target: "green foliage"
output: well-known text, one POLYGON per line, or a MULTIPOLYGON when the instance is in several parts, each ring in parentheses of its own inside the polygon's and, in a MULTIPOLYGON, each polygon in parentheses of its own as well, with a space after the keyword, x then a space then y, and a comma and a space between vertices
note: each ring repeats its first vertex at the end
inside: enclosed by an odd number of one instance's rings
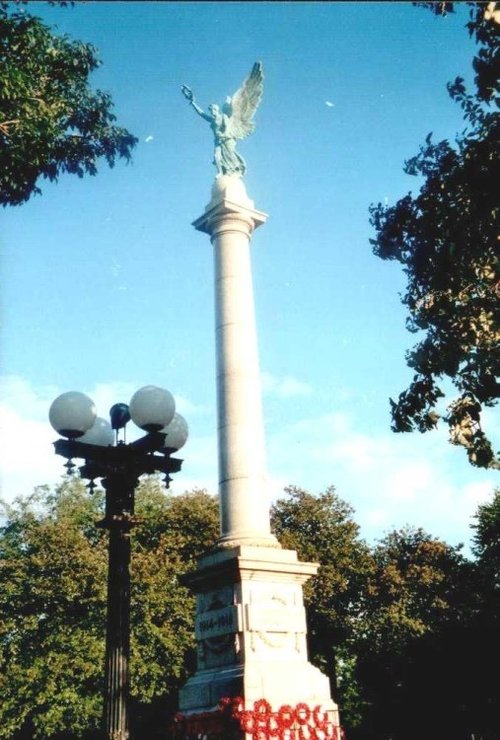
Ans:
POLYGON ((468 610, 471 580, 470 566, 461 556, 458 548, 454 548, 418 529, 408 527, 387 535, 373 550, 375 567, 369 580, 367 610, 359 621, 356 648, 358 655, 357 678, 364 691, 365 707, 360 738, 392 738, 396 740, 416 740, 424 735, 430 740, 445 737, 470 737, 466 732, 472 718, 464 715, 463 707, 469 686, 468 666, 461 663, 458 656, 464 657, 463 648, 457 653, 466 633, 462 623, 468 610))
MULTIPOLYGON (((493 108, 499 101, 499 61, 498 48, 499 24, 486 17, 484 3, 470 3, 472 16, 467 28, 479 46, 473 65, 476 73, 474 93, 468 93, 460 76, 448 86, 449 95, 462 109, 466 127, 453 144, 446 140, 434 143, 430 133, 418 154, 405 163, 405 173, 424 179, 418 196, 409 194, 390 207, 379 204, 370 208, 371 222, 377 233, 371 241, 376 256, 401 262, 408 280, 403 302, 409 310, 408 329, 425 335, 407 355, 407 363, 415 372, 412 382, 395 403, 391 398, 392 429, 397 432, 417 430, 425 433, 438 423, 437 402, 444 394, 437 380, 449 377, 461 395, 449 405, 445 418, 450 430, 450 442, 465 447, 471 465, 500 468, 491 445, 481 426, 482 406, 492 406, 497 402, 500 386, 496 378, 500 362, 500 332, 498 328, 498 182, 500 178, 500 116, 493 108)), ((431 4, 440 13, 453 10, 453 3, 431 4)))
MULTIPOLYGON (((0 565, 3 583, 0 592, 0 738, 91 737, 98 729, 102 712, 107 560, 107 533, 95 526, 103 511, 103 492, 90 495, 80 479, 68 479, 53 492, 42 486, 31 496, 6 507, 6 523, 0 530, 0 565)), ((194 567, 195 560, 218 537, 218 511, 216 501, 201 490, 175 497, 166 494, 155 477, 142 481, 136 494, 139 525, 133 530, 131 614, 131 689, 137 716, 148 722, 147 706, 154 704, 160 714, 168 697, 184 681, 193 664, 194 599, 178 582, 178 575, 194 567), (188 510, 195 519, 181 532, 188 510)), ((143 737, 154 737, 153 731, 144 725, 137 730, 143 737)))
POLYGON ((454 548, 418 529, 408 527, 390 533, 374 548, 373 555, 376 566, 369 584, 370 623, 367 629, 370 644, 376 649, 393 650, 396 645, 405 645, 408 641, 425 633, 438 623, 446 619, 455 597, 454 593, 463 561, 458 548, 454 548))
POLYGON ((500 643, 498 639, 500 632, 500 490, 496 489, 490 501, 479 506, 472 526, 475 531, 473 539, 473 550, 477 558, 474 573, 474 590, 476 597, 475 607, 470 613, 468 623, 468 651, 480 669, 475 672, 476 680, 471 688, 470 703, 476 707, 477 714, 482 717, 483 725, 493 733, 496 729, 496 738, 500 737, 498 726, 500 687, 500 678, 498 672, 498 666, 500 659, 500 643))
MULTIPOLYGON (((474 562, 465 560, 457 548, 412 527, 388 533, 375 547, 369 547, 360 537, 352 508, 331 487, 316 497, 294 486, 272 508, 272 527, 284 547, 296 549, 301 559, 320 563, 319 572, 305 587, 311 660, 330 676, 350 740, 441 740, 447 737, 470 740, 471 733, 486 740, 497 740, 500 689, 498 676, 500 492, 478 508, 474 529, 474 562)), ((55 738, 61 740, 98 738, 102 706, 107 558, 107 533, 94 525, 103 513, 103 492, 89 494, 80 479, 68 479, 54 491, 42 486, 31 496, 5 507, 5 524, 0 529, 0 739, 55 738)), ((194 599, 179 582, 179 575, 194 568, 198 558, 215 543, 219 532, 217 501, 200 490, 175 496, 165 492, 158 477, 142 479, 136 494, 137 525, 132 531, 131 656, 132 717, 134 737, 164 738, 169 713, 175 712, 178 688, 195 669, 194 599)))
POLYGON ((486 629, 497 633, 500 628, 500 488, 493 493, 492 500, 479 506, 472 527, 475 531, 472 548, 476 558, 475 580, 478 587, 478 602, 475 610, 474 617, 486 629))
POLYGON ((83 484, 79 480, 63 484, 53 495, 47 488, 39 488, 27 499, 18 501, 7 510, 7 524, 1 529, 0 558, 2 585, 0 593, 0 737, 13 738, 19 730, 32 737, 49 737, 70 727, 75 737, 83 737, 85 732, 97 728, 101 712, 99 695, 102 688, 103 643, 106 576, 106 550, 103 535, 92 525, 99 515, 99 502, 86 496, 83 484))
POLYGON ((482 561, 490 563, 496 570, 495 574, 497 582, 500 587, 500 488, 493 493, 493 501, 479 506, 475 517, 476 521, 472 526, 475 531, 473 542, 475 555, 482 561))
POLYGON ((88 76, 100 65, 95 48, 90 44, 74 41, 65 36, 57 36, 39 19, 24 10, 10 10, 6 2, 0 6, 0 202, 4 205, 19 205, 41 191, 38 183, 40 178, 55 180, 64 172, 78 175, 97 174, 97 161, 103 157, 112 168, 117 158, 124 158, 128 161, 137 139, 124 128, 116 126, 112 100, 108 93, 91 89, 88 76))

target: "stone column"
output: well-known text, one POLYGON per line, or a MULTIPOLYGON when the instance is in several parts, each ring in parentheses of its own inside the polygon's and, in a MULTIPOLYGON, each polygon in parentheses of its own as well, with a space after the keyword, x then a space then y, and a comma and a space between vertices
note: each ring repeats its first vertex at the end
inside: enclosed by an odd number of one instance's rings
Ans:
POLYGON ((218 176, 212 190, 212 199, 202 216, 194 222, 195 228, 210 235, 214 252, 217 390, 218 425, 219 487, 221 514, 221 545, 227 547, 243 544, 278 547, 278 543, 270 532, 260 377, 250 254, 250 241, 253 230, 264 223, 268 216, 256 210, 247 195, 242 180, 236 176, 218 176))

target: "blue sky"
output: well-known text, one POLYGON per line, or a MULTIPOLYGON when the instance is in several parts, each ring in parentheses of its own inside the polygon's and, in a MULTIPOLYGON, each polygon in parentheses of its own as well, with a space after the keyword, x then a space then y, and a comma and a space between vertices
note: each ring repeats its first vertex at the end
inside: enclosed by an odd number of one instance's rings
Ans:
MULTIPOLYGON (((85 3, 67 10, 33 2, 28 7, 61 32, 96 45, 104 65, 93 75, 93 85, 112 93, 118 120, 140 139, 131 164, 102 169, 96 178, 61 177, 57 184, 42 183, 43 195, 2 213, 3 330, 2 351, 4 439, 3 496, 29 493, 34 485, 59 480, 62 461, 53 454, 47 414, 51 400, 65 390, 79 389, 91 395, 103 416, 113 402, 128 401, 135 389, 150 383, 165 386, 174 393, 191 429, 183 469, 173 488, 178 492, 196 485, 217 491, 212 260, 210 241, 190 226, 209 201, 213 176, 211 135, 207 125, 191 111, 179 89, 188 83, 201 106, 222 101, 236 90, 257 59, 264 63, 265 95, 256 116, 257 132, 238 147, 247 161, 246 191, 270 220, 254 236, 252 254, 266 425, 270 497, 275 499, 289 483, 317 493, 332 483, 354 508, 364 536, 372 541, 409 522, 453 543, 470 540, 472 515, 497 484, 494 473, 471 469, 462 450, 446 444, 446 429, 427 435, 395 435, 390 432, 388 397, 396 397, 412 378, 403 355, 416 339, 405 330, 405 313, 397 294, 404 290, 404 275, 396 264, 382 262, 371 253, 368 208, 371 202, 392 202, 419 185, 401 170, 431 130, 435 138, 453 137, 463 126, 459 110, 447 95, 446 83, 459 74, 470 81, 473 45, 465 29, 467 10, 441 19, 408 3, 189 2, 85 3)), ((489 413, 486 426, 492 432, 496 420, 489 413)))

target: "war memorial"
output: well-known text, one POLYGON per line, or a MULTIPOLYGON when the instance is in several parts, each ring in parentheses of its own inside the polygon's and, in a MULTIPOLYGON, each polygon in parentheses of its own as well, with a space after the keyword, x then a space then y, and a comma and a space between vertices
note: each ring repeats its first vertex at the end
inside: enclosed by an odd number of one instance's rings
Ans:
POLYGON ((210 237, 214 258, 218 465, 219 469, 220 535, 217 546, 200 560, 196 571, 185 577, 185 582, 197 596, 196 632, 197 670, 180 691, 177 737, 266 738, 341 738, 338 708, 332 699, 328 678, 308 661, 306 618, 301 587, 319 569, 316 563, 299 562, 296 551, 283 549, 270 531, 269 502, 267 498, 264 430, 250 252, 253 231, 266 223, 267 215, 256 209, 244 186, 245 162, 236 149, 236 142, 254 132, 253 118, 263 94, 263 68, 257 62, 239 90, 221 106, 210 105, 207 112, 197 105, 192 90, 184 85, 181 90, 195 112, 209 124, 214 136, 214 162, 217 172, 208 204, 192 226, 210 237))

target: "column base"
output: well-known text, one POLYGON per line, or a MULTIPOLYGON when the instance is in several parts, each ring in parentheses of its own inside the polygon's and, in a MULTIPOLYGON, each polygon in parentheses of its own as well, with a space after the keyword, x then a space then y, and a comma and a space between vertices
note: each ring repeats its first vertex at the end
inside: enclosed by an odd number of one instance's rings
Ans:
POLYGON ((260 535, 252 536, 239 536, 233 533, 232 534, 219 539, 216 544, 216 550, 232 550, 241 546, 246 547, 268 548, 281 549, 281 546, 276 537, 271 534, 264 536, 260 535))
POLYGON ((184 577, 183 581, 193 589, 197 596, 196 632, 198 655, 197 673, 181 688, 179 709, 185 715, 215 711, 222 698, 242 697, 246 708, 252 709, 255 701, 265 700, 276 711, 286 705, 306 704, 312 709, 319 705, 322 712, 327 712, 331 722, 338 726, 338 709, 331 697, 328 678, 308 661, 306 643, 306 622, 302 591, 302 584, 317 572, 318 564, 298 562, 296 551, 241 545, 234 548, 215 551, 201 560, 196 571, 184 577))

